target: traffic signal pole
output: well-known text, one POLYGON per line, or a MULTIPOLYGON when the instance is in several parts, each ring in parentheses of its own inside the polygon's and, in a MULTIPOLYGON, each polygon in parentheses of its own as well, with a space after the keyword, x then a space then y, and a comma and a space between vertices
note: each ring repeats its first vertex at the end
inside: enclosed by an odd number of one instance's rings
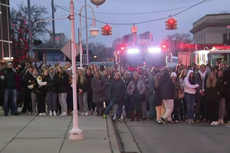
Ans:
POLYGON ((27 0, 27 7, 28 11, 27 9, 28 13, 28 22, 27 20, 28 24, 29 36, 29 42, 28 47, 29 45, 29 54, 30 58, 34 59, 33 58, 33 53, 32 38, 32 34, 31 19, 31 7, 30 0, 27 0))

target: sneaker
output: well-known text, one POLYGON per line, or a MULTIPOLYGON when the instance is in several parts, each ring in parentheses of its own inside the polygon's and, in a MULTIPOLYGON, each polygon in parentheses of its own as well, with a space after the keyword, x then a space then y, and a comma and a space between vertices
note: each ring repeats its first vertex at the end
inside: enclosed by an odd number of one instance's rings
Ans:
POLYGON ((118 122, 123 122, 123 120, 122 119, 118 119, 118 122))
POLYGON ((43 113, 40 113, 37 115, 42 116, 43 116, 43 113))
POLYGON ((57 116, 56 111, 54 111, 53 114, 55 116, 57 116))
POLYGON ((28 115, 31 115, 33 113, 29 112, 28 115))
POLYGON ((161 120, 159 120, 158 119, 157 124, 163 124, 161 120))
POLYGON ((49 116, 52 116, 53 115, 51 110, 50 112, 49 110, 49 116))
POLYGON ((210 126, 211 125, 214 125, 215 123, 216 122, 211 122, 210 126))
POLYGON ((97 116, 97 111, 94 111, 93 114, 95 116, 97 116))
POLYGON ((163 124, 165 124, 164 119, 165 118, 161 118, 162 125, 163 124))
POLYGON ((175 123, 178 123, 180 121, 176 120, 175 119, 175 123))
POLYGON ((63 112, 63 113, 59 115, 61 116, 67 116, 68 115, 67 112, 63 112))
POLYGON ((106 115, 104 114, 102 118, 105 119, 106 119, 106 115))
POLYGON ((81 116, 84 116, 84 112, 83 113, 82 111, 81 116))
POLYGON ((46 113, 42 113, 43 116, 46 116, 46 113))
POLYGON ((86 113, 83 115, 88 116, 89 115, 88 112, 84 112, 86 113))
POLYGON ((116 119, 116 114, 114 114, 113 117, 113 121, 117 120, 116 119))
POLYGON ((122 114, 121 117, 122 121, 124 118, 122 114))

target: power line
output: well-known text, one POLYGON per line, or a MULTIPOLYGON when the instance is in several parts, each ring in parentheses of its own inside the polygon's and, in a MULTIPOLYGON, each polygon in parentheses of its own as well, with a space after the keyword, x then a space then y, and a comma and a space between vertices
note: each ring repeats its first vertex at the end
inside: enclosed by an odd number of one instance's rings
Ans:
MULTIPOLYGON (((126 23, 111 23, 98 20, 95 20, 96 22, 105 24, 116 25, 132 25, 136 24, 134 25, 149 23, 162 20, 167 19, 170 17, 168 16, 166 17, 165 17, 149 20, 140 22, 126 23)), ((172 17, 176 16, 189 10, 197 6, 202 4, 203 3, 207 1, 208 0, 204 0, 191 6, 183 10, 172 15, 170 16, 172 17)), ((69 10, 61 7, 59 6, 55 6, 61 9, 69 12, 69 10)), ((86 18, 92 20, 92 18, 88 17, 86 18)), ((85 18, 85 16, 82 15, 80 16, 85 18)), ((76 13, 75 13, 77 15, 81 15, 76 13)))
MULTIPOLYGON (((186 6, 180 7, 169 9, 155 11, 145 12, 139 12, 127 13, 123 13, 107 12, 95 12, 95 14, 99 14, 110 15, 137 15, 152 14, 164 12, 166 12, 182 9, 187 8, 192 6, 194 5, 188 5, 186 6)), ((92 13, 92 11, 87 11, 88 13, 92 13)), ((61 7, 64 8, 69 9, 68 7, 61 7)), ((76 11, 80 11, 79 9, 75 9, 76 11)), ((55 6, 59 7, 61 6, 56 5, 55 6)))

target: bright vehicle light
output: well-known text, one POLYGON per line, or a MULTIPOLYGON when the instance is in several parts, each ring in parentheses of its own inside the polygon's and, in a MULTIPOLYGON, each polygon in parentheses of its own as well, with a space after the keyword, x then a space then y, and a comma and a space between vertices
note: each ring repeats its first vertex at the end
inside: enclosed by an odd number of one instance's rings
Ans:
POLYGON ((157 53, 161 51, 161 49, 159 48, 150 48, 147 50, 151 53, 157 53))
POLYGON ((128 49, 127 52, 131 54, 139 53, 139 49, 128 49))

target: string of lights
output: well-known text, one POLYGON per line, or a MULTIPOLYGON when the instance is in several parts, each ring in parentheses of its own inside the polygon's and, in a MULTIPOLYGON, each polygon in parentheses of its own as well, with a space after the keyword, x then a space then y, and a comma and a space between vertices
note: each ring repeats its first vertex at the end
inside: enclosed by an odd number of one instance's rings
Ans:
MULTIPOLYGON (((168 15, 167 17, 163 17, 155 19, 144 21, 139 22, 127 23, 112 23, 99 20, 96 19, 95 21, 99 23, 113 25, 137 25, 149 23, 158 21, 168 19, 169 17, 168 15)), ((170 15, 170 17, 174 17, 187 11, 193 8, 206 2, 208 0, 202 0, 202 1, 193 5, 174 14, 170 15)), ((65 11, 68 11, 69 13, 69 10, 59 6, 55 6, 65 11)), ((85 16, 75 13, 76 15, 80 15, 80 16, 85 18, 85 16)), ((92 18, 88 17, 86 18, 92 20, 92 18)))
MULTIPOLYGON (((138 12, 126 13, 122 12, 124 13, 120 12, 122 13, 108 12, 95 12, 95 14, 111 15, 140 15, 153 14, 157 13, 168 12, 182 9, 187 8, 192 6, 194 5, 186 5, 188 6, 184 6, 170 9, 160 10, 156 11, 144 12, 138 12)), ((62 8, 69 9, 68 7, 63 7, 63 5, 62 8)), ((92 13, 92 11, 87 11, 88 13, 92 13)), ((76 11, 80 11, 79 9, 75 9, 76 11)), ((55 5, 57 7, 61 7, 61 6, 55 5)))

